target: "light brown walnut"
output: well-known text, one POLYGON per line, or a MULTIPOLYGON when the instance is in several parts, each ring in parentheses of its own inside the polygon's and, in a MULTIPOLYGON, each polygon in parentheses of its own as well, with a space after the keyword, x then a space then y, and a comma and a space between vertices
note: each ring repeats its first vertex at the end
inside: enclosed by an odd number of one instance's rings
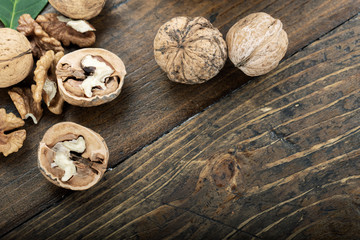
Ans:
POLYGON ((31 45, 27 38, 22 34, 15 30, 7 28, 0 28, 0 88, 3 88, 11 86, 21 81, 27 77, 31 71, 33 66, 33 57, 31 53, 31 45))
POLYGON ((158 31, 154 40, 154 53, 155 59, 159 66, 166 72, 169 79, 175 82, 190 84, 195 84, 202 83, 214 77, 223 67, 227 58, 227 50, 226 43, 218 29, 214 27, 208 20, 202 17, 197 17, 193 18, 187 17, 176 17, 162 25, 158 31))
POLYGON ((101 11, 105 4, 106 0, 49 0, 49 3, 58 11, 62 14, 70 18, 75 19, 83 19, 88 20, 98 15, 101 11))
POLYGON ((75 190, 84 190, 89 188, 96 184, 102 177, 107 168, 109 157, 109 151, 104 140, 100 135, 88 128, 72 122, 61 122, 53 126, 47 130, 40 143, 38 153, 38 167, 47 180, 56 185, 65 188, 75 190))
POLYGON ((288 45, 288 40, 286 32, 283 30, 281 21, 272 17, 268 14, 261 12, 257 13, 253 13, 242 19, 232 26, 226 36, 226 40, 228 47, 229 58, 234 64, 248 76, 257 76, 265 74, 277 67, 280 61, 285 55, 288 45))

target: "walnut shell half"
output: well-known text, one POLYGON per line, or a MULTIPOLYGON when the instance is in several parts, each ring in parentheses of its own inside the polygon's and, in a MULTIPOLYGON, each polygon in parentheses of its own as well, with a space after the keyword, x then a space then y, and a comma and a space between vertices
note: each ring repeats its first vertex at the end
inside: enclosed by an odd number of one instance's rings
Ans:
POLYGON ((33 66, 33 58, 31 50, 31 45, 27 38, 22 34, 15 30, 8 28, 0 28, 0 88, 8 87, 14 85, 27 77, 31 71, 33 66))
POLYGON ((230 29, 226 36, 226 41, 228 46, 229 58, 234 64, 248 76, 257 76, 265 74, 269 72, 278 66, 279 62, 285 55, 288 45, 288 40, 286 32, 283 30, 281 21, 272 17, 266 13, 260 12, 251 14, 235 23, 230 29))
POLYGON ((115 99, 120 93, 124 82, 124 78, 126 74, 126 70, 124 64, 120 58, 111 52, 107 50, 99 48, 85 48, 67 54, 60 59, 56 67, 56 71, 57 81, 60 93, 66 102, 70 104, 85 107, 97 106, 115 99))
POLYGON ((173 81, 188 84, 195 84, 202 83, 214 77, 223 67, 227 58, 227 50, 226 43, 218 29, 214 27, 208 20, 202 17, 197 17, 193 18, 187 17, 175 17, 161 26, 154 40, 154 53, 155 59, 159 66, 166 72, 169 79, 173 81))
POLYGON ((38 154, 38 167, 47 180, 58 186, 73 190, 85 190, 93 186, 100 180, 107 168, 109 156, 109 152, 106 144, 103 138, 98 134, 92 130, 72 122, 62 122, 55 125, 48 129, 40 143, 38 154), (76 170, 69 175, 67 169, 57 162, 56 160, 62 153, 59 149, 65 145, 77 140, 82 137, 85 143, 84 149, 75 153, 76 149, 72 149, 67 152, 70 157, 64 160, 76 170), (64 175, 68 175, 66 179, 64 179, 64 175))

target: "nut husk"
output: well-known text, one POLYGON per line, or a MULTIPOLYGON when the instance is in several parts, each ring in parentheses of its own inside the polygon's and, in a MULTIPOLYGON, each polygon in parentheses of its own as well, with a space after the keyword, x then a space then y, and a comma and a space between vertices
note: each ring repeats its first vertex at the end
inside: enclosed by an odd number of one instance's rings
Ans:
POLYGON ((120 94, 124 82, 124 78, 126 74, 126 70, 123 62, 117 55, 107 50, 99 48, 85 48, 70 53, 61 58, 57 65, 56 69, 57 81, 60 93, 66 102, 73 105, 85 107, 97 106, 113 100, 120 94), (111 76, 112 79, 108 85, 108 89, 104 90, 94 89, 92 98, 84 96, 79 86, 80 82, 73 79, 78 79, 83 80, 85 76, 85 72, 81 65, 82 59, 88 55, 96 57, 100 57, 109 64, 113 68, 114 72, 111 76), (115 86, 111 83, 115 83, 116 80, 115 86))
POLYGON ((251 14, 235 23, 230 29, 226 36, 226 40, 228 47, 228 52, 230 60, 241 70, 248 76, 257 76, 265 74, 269 72, 278 66, 279 62, 284 56, 286 52, 288 44, 288 40, 286 32, 283 30, 281 21, 272 17, 266 13, 260 12, 251 14))
POLYGON ((57 124, 56 124, 47 130, 40 143, 38 153, 38 167, 47 180, 56 185, 65 188, 73 190, 85 190, 96 184, 102 177, 107 167, 109 156, 109 152, 106 144, 104 140, 100 135, 88 128, 72 122, 62 122, 57 124), (54 160, 55 153, 52 149, 57 143, 77 139, 80 135, 85 139, 86 147, 85 151, 74 162, 76 166, 76 174, 67 181, 62 181, 61 179, 65 171, 57 167, 53 167, 51 166, 54 160))
POLYGON ((31 45, 27 38, 22 34, 15 30, 8 28, 0 28, 0 88, 8 87, 14 85, 27 77, 31 71, 33 66, 33 57, 31 51, 31 45))

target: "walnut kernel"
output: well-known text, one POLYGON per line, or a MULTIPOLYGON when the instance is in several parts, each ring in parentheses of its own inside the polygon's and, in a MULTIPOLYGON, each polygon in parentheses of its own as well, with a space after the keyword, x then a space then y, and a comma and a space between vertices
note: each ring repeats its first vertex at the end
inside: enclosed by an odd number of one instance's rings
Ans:
POLYGON ((7 114, 5 109, 1 108, 0 111, 0 151, 5 157, 14 152, 17 152, 23 145, 23 143, 26 137, 26 132, 24 129, 15 131, 6 134, 4 133, 15 129, 24 125, 24 121, 19 118, 18 118, 12 113, 7 114))

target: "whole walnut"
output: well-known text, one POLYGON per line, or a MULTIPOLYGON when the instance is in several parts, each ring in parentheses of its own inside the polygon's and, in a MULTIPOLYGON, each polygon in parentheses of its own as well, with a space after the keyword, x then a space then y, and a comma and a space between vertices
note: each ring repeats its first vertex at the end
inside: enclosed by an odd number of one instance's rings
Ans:
POLYGON ((257 76, 265 74, 269 72, 278 66, 279 62, 284 56, 286 52, 288 44, 288 40, 286 32, 283 30, 281 21, 272 17, 268 14, 261 12, 257 13, 253 13, 242 19, 232 26, 226 36, 226 40, 228 47, 229 58, 235 65, 247 75, 252 76, 257 76))
POLYGON ((70 18, 75 19, 79 19, 88 20, 98 15, 104 7, 106 0, 49 0, 49 3, 58 11, 64 15, 70 18))
POLYGON ((14 85, 27 77, 31 71, 33 66, 33 56, 31 51, 31 47, 30 43, 26 37, 22 34, 15 30, 8 28, 0 28, 0 88, 8 87, 14 85))
POLYGON ((160 27, 154 41, 154 51, 155 59, 159 66, 166 72, 169 79, 173 81, 188 84, 195 84, 202 83, 214 77, 222 68, 227 58, 227 50, 226 43, 221 34, 209 21, 202 17, 197 17, 193 18, 187 17, 175 17, 160 27))

